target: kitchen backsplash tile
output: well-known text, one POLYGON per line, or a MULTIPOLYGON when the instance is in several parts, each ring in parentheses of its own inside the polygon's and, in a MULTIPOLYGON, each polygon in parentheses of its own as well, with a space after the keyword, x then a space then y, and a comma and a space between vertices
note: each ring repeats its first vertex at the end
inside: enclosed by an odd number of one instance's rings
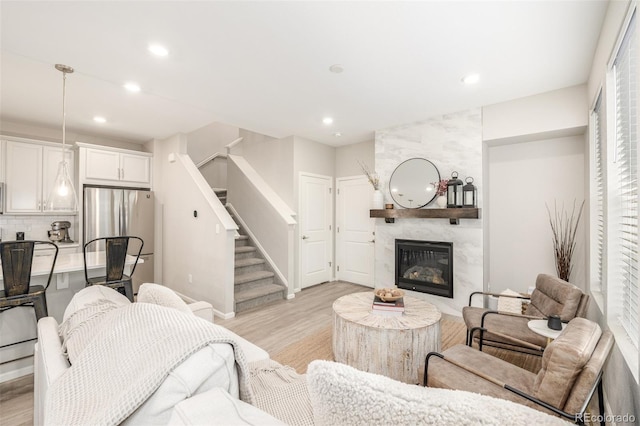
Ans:
POLYGON ((70 233, 70 238, 75 241, 79 241, 76 216, 64 216, 52 215, 40 216, 0 215, 0 238, 7 241, 16 239, 16 232, 25 232, 25 240, 39 240, 48 241, 48 236, 47 231, 51 229, 51 223, 58 220, 69 221, 71 224, 70 233))

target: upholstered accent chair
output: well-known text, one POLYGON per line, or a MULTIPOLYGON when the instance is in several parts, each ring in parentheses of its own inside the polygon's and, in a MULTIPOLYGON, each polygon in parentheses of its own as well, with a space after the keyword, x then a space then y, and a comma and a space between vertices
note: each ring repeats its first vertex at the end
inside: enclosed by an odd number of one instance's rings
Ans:
POLYGON ((433 352, 428 355, 425 362, 424 384, 430 387, 464 390, 509 400, 574 421, 581 425, 588 405, 597 389, 600 414, 604 417, 602 386, 602 369, 614 343, 613 335, 608 331, 602 332, 598 324, 583 318, 575 318, 569 322, 559 337, 548 345, 542 357, 542 368, 537 374, 465 345, 457 345, 441 353, 433 352))
POLYGON ((512 350, 530 354, 541 355, 548 343, 548 339, 530 330, 527 324, 531 319, 546 319, 552 315, 558 315, 565 323, 576 317, 585 317, 589 302, 589 295, 583 293, 581 289, 565 281, 553 276, 545 274, 538 274, 535 288, 530 296, 506 296, 494 293, 475 292, 470 295, 469 306, 463 308, 463 318, 467 327, 467 344, 471 346, 475 342, 501 349, 512 350), (518 314, 503 312, 472 306, 473 298, 481 295, 485 296, 514 297, 529 301, 523 314, 518 314))

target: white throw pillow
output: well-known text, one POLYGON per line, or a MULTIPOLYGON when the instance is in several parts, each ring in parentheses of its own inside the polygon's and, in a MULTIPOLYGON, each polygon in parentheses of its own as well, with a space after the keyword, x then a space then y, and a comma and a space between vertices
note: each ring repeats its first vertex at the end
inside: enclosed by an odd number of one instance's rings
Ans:
POLYGON ((316 425, 438 425, 447 425, 451 426, 489 424, 529 425, 533 424, 558 425, 567 425, 561 419, 513 402, 468 392, 424 387, 402 383, 386 377, 361 371, 342 364, 326 361, 314 361, 309 365, 307 374, 308 386, 316 425))
POLYGON ((62 344, 63 354, 67 356, 71 365, 84 349, 93 339, 97 334, 101 326, 104 315, 116 309, 123 307, 112 300, 103 299, 99 299, 89 303, 84 303, 82 307, 71 313, 65 321, 58 327, 58 332, 62 340, 62 344))
POLYGON ((94 303, 99 300, 108 300, 119 306, 125 306, 131 303, 127 298, 116 290, 105 286, 98 285, 94 285, 82 289, 75 294, 66 308, 63 317, 63 321, 65 321, 75 312, 85 307, 94 303))
POLYGON ((192 314, 193 313, 186 303, 174 292, 170 289, 161 285, 153 283, 144 283, 139 287, 137 298, 137 302, 142 303, 149 303, 175 309, 185 313, 192 314))
MULTIPOLYGON (((522 305, 523 299, 512 297, 498 297, 497 310, 501 312, 506 312, 518 314, 522 314, 522 305)), ((510 289, 506 289, 499 294, 509 296, 520 296, 522 295, 510 289)))

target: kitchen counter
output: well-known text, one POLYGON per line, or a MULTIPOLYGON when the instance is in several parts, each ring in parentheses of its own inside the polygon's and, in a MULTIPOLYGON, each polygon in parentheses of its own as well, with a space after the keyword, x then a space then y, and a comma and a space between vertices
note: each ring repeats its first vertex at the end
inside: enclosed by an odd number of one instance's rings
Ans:
MULTIPOLYGON (((60 242, 53 242, 60 250, 65 249, 72 248, 76 248, 80 247, 80 243, 78 242, 72 242, 68 243, 60 242)), ((50 246, 45 244, 35 245, 35 249, 36 251, 43 250, 52 250, 54 249, 50 246)))
MULTIPOLYGON (((84 271, 84 260, 83 253, 59 253, 56 262, 54 270, 54 274, 59 274, 80 271, 84 271)), ((53 255, 34 256, 31 276, 47 275, 50 271, 53 255)), ((87 253, 87 270, 93 270, 106 267, 105 251, 99 252, 91 252, 87 253)), ((135 257, 128 254, 124 265, 131 266, 135 261, 135 257)), ((4 280, 1 274, 2 270, 0 265, 0 280, 4 280)), ((144 263, 142 257, 137 263, 144 263)))

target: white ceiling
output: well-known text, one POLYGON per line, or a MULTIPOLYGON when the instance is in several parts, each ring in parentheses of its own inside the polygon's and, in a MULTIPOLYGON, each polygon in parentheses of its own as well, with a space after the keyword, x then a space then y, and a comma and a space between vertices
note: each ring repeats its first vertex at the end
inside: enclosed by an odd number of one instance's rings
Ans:
POLYGON ((67 125, 68 129, 142 142, 196 129, 213 122, 222 122, 276 137, 296 135, 336 146, 372 139, 374 130, 425 119, 431 116, 476 107, 585 83, 607 6, 607 1, 439 1, 413 2, 310 2, 176 1, 40 2, 0 1, 1 39, 0 119, 58 127, 61 123, 62 75, 53 65, 60 62, 76 69, 67 79, 67 125), (164 43, 170 51, 169 57, 155 58, 145 50, 150 42, 164 43), (465 87, 459 80, 470 72, 480 73, 480 83, 465 87), (131 95, 121 87, 128 80, 138 81, 143 92, 131 95), (345 71, 339 75, 329 72, 331 64, 343 64, 345 71), (106 116, 108 123, 99 125, 92 121, 94 115, 106 116), (321 122, 325 115, 335 119, 329 127, 321 122))

